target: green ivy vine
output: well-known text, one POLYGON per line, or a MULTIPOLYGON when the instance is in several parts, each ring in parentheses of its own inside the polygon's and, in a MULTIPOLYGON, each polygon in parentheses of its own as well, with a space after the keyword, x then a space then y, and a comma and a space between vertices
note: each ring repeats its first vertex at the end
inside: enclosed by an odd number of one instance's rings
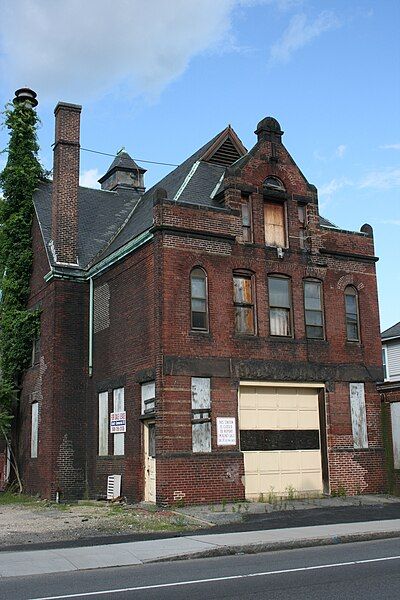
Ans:
POLYGON ((0 200, 0 286, 1 292, 0 315, 0 365, 1 371, 0 394, 0 431, 5 429, 9 424, 14 400, 17 398, 23 372, 29 363, 32 350, 32 342, 38 334, 40 317, 39 312, 26 309, 29 298, 33 256, 31 232, 34 213, 33 194, 44 174, 37 157, 38 149, 37 134, 38 116, 28 101, 7 105, 4 114, 4 125, 9 131, 9 146, 3 151, 8 153, 8 158, 5 168, 0 174, 0 185, 4 196, 0 200))

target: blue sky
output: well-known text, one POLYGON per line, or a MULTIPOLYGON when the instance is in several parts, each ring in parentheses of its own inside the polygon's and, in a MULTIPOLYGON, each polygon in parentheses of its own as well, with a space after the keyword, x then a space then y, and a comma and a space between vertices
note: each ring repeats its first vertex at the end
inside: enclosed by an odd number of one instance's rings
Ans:
MULTIPOLYGON (((123 146, 136 158, 178 164, 230 122, 248 149, 255 144, 254 128, 264 115, 276 116, 285 132, 284 143, 310 182, 318 187, 322 214, 343 228, 358 230, 365 221, 373 226, 375 235, 382 330, 400 320, 398 301, 400 294, 400 2, 392 0, 330 1, 289 0, 94 0, 59 2, 51 0, 0 0, 0 92, 3 103, 12 98, 16 87, 27 85, 37 90, 39 100, 41 160, 46 168, 51 168, 54 128, 53 109, 58 99, 83 104, 81 147, 114 153, 123 146)), ((82 182, 92 186, 113 159, 83 151, 81 157, 82 182)), ((141 163, 147 169, 146 182, 148 187, 168 172, 169 168, 141 163)), ((0 133, 1 148, 8 143, 4 129, 0 133)))

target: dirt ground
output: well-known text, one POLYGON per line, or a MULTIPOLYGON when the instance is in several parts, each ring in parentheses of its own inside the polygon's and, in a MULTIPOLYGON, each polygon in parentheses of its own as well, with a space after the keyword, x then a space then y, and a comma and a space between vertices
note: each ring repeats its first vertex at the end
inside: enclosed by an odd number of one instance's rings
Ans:
POLYGON ((40 501, 33 501, 28 503, 22 503, 0 504, 0 548, 24 544, 76 540, 109 535, 134 533, 138 532, 183 531, 187 529, 192 530, 201 527, 201 523, 192 517, 165 510, 159 510, 152 507, 146 508, 135 506, 113 505, 105 503, 92 503, 72 505, 61 505, 47 504, 40 501))

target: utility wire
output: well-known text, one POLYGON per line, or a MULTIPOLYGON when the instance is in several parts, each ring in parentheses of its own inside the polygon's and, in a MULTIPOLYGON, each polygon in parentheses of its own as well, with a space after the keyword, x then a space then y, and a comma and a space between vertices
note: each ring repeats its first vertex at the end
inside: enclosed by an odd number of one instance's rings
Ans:
MULTIPOLYGON (((159 165, 176 167, 180 165, 176 164, 170 163, 145 160, 137 158, 132 159, 138 162, 154 164, 159 165)), ((107 153, 90 149, 82 148, 81 149, 81 150, 106 156, 114 157, 114 158, 119 155, 107 153)))

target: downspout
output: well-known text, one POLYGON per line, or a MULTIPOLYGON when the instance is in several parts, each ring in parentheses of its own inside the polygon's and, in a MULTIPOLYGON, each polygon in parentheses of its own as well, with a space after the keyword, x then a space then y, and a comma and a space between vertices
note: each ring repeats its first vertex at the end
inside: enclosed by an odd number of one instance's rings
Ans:
POLYGON ((88 372, 90 378, 93 374, 93 302, 94 298, 93 289, 93 277, 89 277, 89 333, 88 338, 89 342, 88 355, 88 372))

